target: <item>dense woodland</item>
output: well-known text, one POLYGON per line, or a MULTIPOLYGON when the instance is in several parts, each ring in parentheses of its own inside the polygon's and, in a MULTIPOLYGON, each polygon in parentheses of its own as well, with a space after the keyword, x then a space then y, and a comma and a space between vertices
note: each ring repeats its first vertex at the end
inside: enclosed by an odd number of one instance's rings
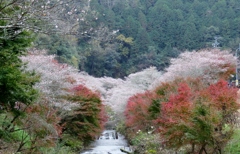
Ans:
POLYGON ((239 2, 232 0, 205 1, 201 0, 174 0, 170 2, 166 0, 137 0, 133 1, 117 0, 68 0, 64 1, 52 0, 1 0, 0 5, 0 153, 38 154, 71 154, 78 153, 82 150, 101 133, 107 120, 114 122, 117 130, 126 136, 137 154, 180 153, 219 154, 223 153, 236 154, 239 150, 240 131, 238 125, 240 102, 238 88, 229 85, 227 81, 235 74, 237 59, 233 54, 239 43, 239 2), (215 39, 220 43, 217 48, 211 49, 215 39))
MULTIPOLYGON (((235 50, 240 42, 239 36, 240 30, 239 24, 240 20, 240 2, 237 0, 175 0, 171 1, 167 0, 136 0, 132 1, 122 0, 92 0, 84 2, 84 0, 76 6, 79 25, 72 33, 77 35, 73 37, 68 36, 59 38, 59 36, 52 35, 51 37, 40 37, 37 44, 41 47, 49 49, 49 53, 58 55, 61 62, 65 62, 73 64, 81 70, 98 77, 104 76, 119 77, 123 77, 151 66, 156 66, 158 70, 162 70, 169 65, 169 59, 177 56, 182 52, 186 50, 197 50, 203 48, 211 48, 216 39, 219 43, 218 47, 235 50)), ((69 15, 63 19, 67 21, 69 15)))

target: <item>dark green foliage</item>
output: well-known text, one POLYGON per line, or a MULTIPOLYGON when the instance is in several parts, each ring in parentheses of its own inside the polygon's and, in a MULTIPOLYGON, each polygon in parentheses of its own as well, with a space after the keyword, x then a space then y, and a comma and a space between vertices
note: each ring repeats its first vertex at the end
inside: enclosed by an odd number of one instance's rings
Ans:
POLYGON ((62 37, 62 36, 56 34, 51 36, 51 37, 47 35, 41 34, 39 34, 35 42, 35 46, 36 46, 40 49, 47 49, 48 54, 55 54, 58 61, 57 62, 70 64, 76 67, 78 67, 80 59, 77 49, 76 42, 72 39, 74 39, 73 37, 69 36, 62 37))
POLYGON ((160 108, 161 102, 161 100, 156 100, 158 99, 154 100, 153 100, 151 105, 148 110, 150 114, 150 117, 154 119, 154 118, 158 118, 156 117, 160 114, 160 110, 161 106, 160 108))
POLYGON ((31 37, 31 33, 30 33, 23 31, 17 36, 13 38, 8 39, 2 38, 0 39, 0 43, 4 46, 0 46, 0 99, 0 103, 5 109, 14 110, 15 102, 21 102, 25 104, 29 104, 35 99, 37 95, 37 90, 33 89, 33 85, 36 83, 37 79, 33 73, 25 71, 24 64, 19 58, 21 56, 25 54, 26 52, 26 47, 30 46, 31 41, 32 41, 31 37))
POLYGON ((4 108, 9 108, 10 110, 14 110, 15 102, 21 102, 25 104, 29 104, 36 98, 37 94, 37 92, 33 87, 37 79, 38 78, 34 77, 34 73, 26 72, 25 73, 22 65, 23 65, 21 61, 15 54, 11 53, 6 53, 2 51, 3 52, 0 52, 0 99, 1 106, 2 104, 4 108))
POLYGON ((31 32, 24 30, 24 27, 18 24, 14 25, 8 24, 8 20, 4 20, 4 18, 8 17, 10 18, 14 16, 20 8, 16 5, 11 6, 7 7, 6 4, 9 4, 5 1, 2 1, 0 5, 1 11, 0 18, 1 16, 0 24, 1 28, 0 29, 0 105, 2 109, 13 111, 17 111, 15 108, 15 103, 20 102, 25 104, 29 104, 35 99, 37 95, 37 91, 33 87, 37 80, 34 76, 34 73, 29 72, 25 71, 24 63, 20 60, 20 56, 26 55, 26 48, 30 46, 34 38, 31 32))
MULTIPOLYGON (((9 36, 4 37, 4 33, 1 33, 1 29, 0 32, 1 36, 0 41, 1 46, 0 47, 0 105, 5 109, 13 111, 16 111, 14 107, 16 102, 20 102, 25 104, 29 104, 35 99, 37 95, 37 91, 33 87, 37 80, 33 72, 29 72, 25 71, 24 63, 20 60, 20 56, 26 55, 26 49, 30 44, 32 40, 31 33, 24 31, 13 37, 9 36)), ((15 31, 15 28, 8 29, 6 30, 15 31)))
POLYGON ((191 1, 183 0, 176 0, 172 1, 166 0, 150 0, 128 1, 100 1, 95 0, 91 1, 91 10, 88 10, 84 19, 79 22, 78 34, 76 38, 78 42, 77 48, 79 52, 73 51, 71 47, 62 43, 58 44, 59 52, 53 52, 59 55, 61 60, 71 62, 71 55, 78 59, 77 63, 79 64, 81 70, 85 71, 92 75, 99 77, 102 76, 123 77, 129 74, 143 69, 153 65, 162 71, 169 63, 169 59, 178 55, 181 51, 188 50, 195 50, 211 47, 214 42, 214 37, 219 37, 220 47, 225 48, 236 49, 239 43, 237 41, 240 30, 239 24, 240 16, 239 8, 240 2, 236 0, 206 1, 198 0, 191 1), (105 37, 96 33, 102 33, 101 30, 102 27, 108 28, 108 34, 112 34, 113 30, 119 30, 117 34, 106 42, 105 37), (129 37, 133 38, 133 43, 130 47, 118 41, 116 37, 121 34, 127 38, 129 37), (111 63, 107 58, 105 58, 111 55, 111 63), (115 55, 117 51, 120 55, 115 55), (99 43, 100 45, 102 49, 99 49, 99 43), (108 60, 108 64, 104 62, 108 60))
POLYGON ((75 151, 79 151, 83 149, 84 148, 82 144, 83 144, 82 140, 78 140, 80 139, 76 136, 67 134, 65 134, 61 137, 64 145, 71 148, 71 150, 77 152, 75 151))
POLYGON ((27 26, 22 23, 25 14, 20 14, 22 10, 18 4, 17 5, 18 1, 10 1, 3 0, 0 4, 0 143, 0 154, 6 150, 12 153, 11 151, 18 152, 25 148, 29 148, 30 142, 30 137, 26 130, 26 128, 22 128, 23 125, 20 121, 20 119, 24 119, 24 115, 26 107, 32 104, 36 99, 38 95, 38 91, 33 87, 39 78, 35 73, 26 70, 26 64, 22 63, 21 56, 27 55, 27 48, 31 46, 31 44, 34 39, 33 33, 29 30, 27 30, 27 26), (16 16, 20 15, 18 21, 14 21, 16 16))

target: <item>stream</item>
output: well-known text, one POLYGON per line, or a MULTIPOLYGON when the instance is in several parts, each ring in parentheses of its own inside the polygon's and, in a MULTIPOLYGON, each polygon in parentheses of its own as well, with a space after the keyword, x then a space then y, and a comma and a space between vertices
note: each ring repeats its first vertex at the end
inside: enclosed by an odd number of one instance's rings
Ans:
POLYGON ((79 154, 125 154, 119 149, 122 149, 126 151, 131 152, 131 150, 128 146, 127 140, 126 140, 124 136, 119 133, 118 133, 114 130, 105 130, 101 135, 101 136, 96 139, 89 147, 87 150, 79 154))

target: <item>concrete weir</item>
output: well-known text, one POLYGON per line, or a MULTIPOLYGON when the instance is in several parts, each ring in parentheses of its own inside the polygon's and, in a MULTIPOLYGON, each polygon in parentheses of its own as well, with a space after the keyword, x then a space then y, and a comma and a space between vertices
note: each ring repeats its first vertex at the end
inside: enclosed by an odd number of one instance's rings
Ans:
POLYGON ((124 136, 119 133, 118 133, 114 130, 105 130, 90 146, 89 149, 79 154, 124 154, 124 152, 121 152, 121 149, 125 151, 131 152, 131 150, 128 146, 128 145, 127 141, 124 136))

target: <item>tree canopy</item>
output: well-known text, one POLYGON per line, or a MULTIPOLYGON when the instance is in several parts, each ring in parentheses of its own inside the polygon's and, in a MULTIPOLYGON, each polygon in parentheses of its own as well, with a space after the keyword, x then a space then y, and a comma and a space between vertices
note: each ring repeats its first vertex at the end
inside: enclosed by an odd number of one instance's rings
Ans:
POLYGON ((211 153, 222 152, 224 147, 231 137, 233 133, 235 122, 236 124, 237 112, 240 107, 237 101, 238 96, 237 95, 238 88, 232 87, 229 86, 227 80, 230 74, 234 72, 234 65, 231 65, 232 54, 227 53, 223 54, 218 50, 211 50, 209 51, 190 52, 182 53, 178 58, 171 60, 172 64, 167 68, 167 72, 156 83, 157 86, 146 92, 137 94, 129 98, 125 111, 127 131, 131 138, 135 138, 139 135, 135 133, 140 130, 144 132, 154 131, 154 134, 159 134, 162 145, 175 150, 183 149, 187 152, 194 153, 211 153), (203 53, 208 54, 214 54, 211 56, 207 56, 209 63, 201 63, 200 61, 205 61, 197 56, 203 53), (211 69, 211 70, 204 69, 215 65, 219 70, 211 69), (193 69, 187 67, 193 64, 195 64, 193 69), (184 73, 177 73, 180 69, 184 73), (194 69, 198 70, 198 72, 194 73, 194 69), (213 58, 213 55, 220 58, 213 58), (217 61, 221 59, 224 61, 219 62, 217 61))
MULTIPOLYGON (((55 44, 59 47, 57 51, 49 50, 62 58, 66 62, 70 63, 73 57, 78 59, 78 66, 81 71, 85 71, 92 75, 99 77, 101 76, 122 77, 146 68, 150 66, 156 66, 158 70, 162 70, 170 64, 169 59, 178 56, 182 51, 189 50, 198 50, 204 48, 212 48, 215 41, 219 42, 218 47, 225 49, 230 49, 234 50, 238 47, 239 41, 239 34, 240 30, 239 25, 239 8, 240 2, 236 0, 225 0, 217 1, 195 0, 193 1, 179 0, 170 1, 166 0, 141 0, 137 1, 117 0, 93 0, 89 3, 84 0, 78 7, 82 10, 78 15, 82 17, 79 20, 79 26, 76 31, 76 48, 73 50, 72 46, 67 48, 64 44, 59 44, 55 44), (122 36, 131 40, 132 43, 127 43, 122 36)), ((50 40, 48 44, 52 44, 50 40)))

